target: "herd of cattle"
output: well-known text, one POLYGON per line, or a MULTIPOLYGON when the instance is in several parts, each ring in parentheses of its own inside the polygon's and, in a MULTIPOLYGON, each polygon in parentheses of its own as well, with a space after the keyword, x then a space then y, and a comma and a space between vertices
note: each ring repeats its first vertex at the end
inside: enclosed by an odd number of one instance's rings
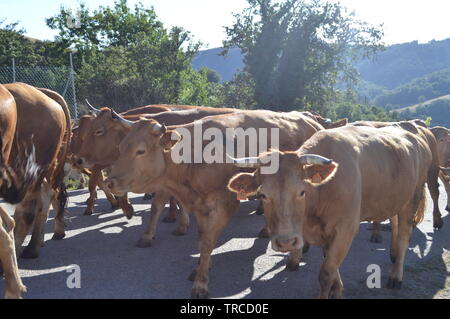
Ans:
POLYGON ((313 112, 275 112, 267 110, 245 110, 177 105, 153 105, 136 108, 120 114, 109 108, 96 109, 89 104, 90 114, 72 121, 65 101, 59 94, 47 89, 36 88, 23 83, 0 85, 0 195, 6 202, 17 204, 13 219, 0 207, 0 272, 5 276, 5 297, 18 299, 26 289, 19 275, 16 254, 24 258, 37 258, 44 241, 44 227, 52 204, 55 214, 53 240, 65 238, 64 214, 67 197, 65 182, 69 171, 77 170, 89 176, 89 193, 85 215, 93 214, 97 186, 104 191, 113 209, 120 207, 129 219, 133 216, 133 206, 128 202, 127 192, 153 194, 149 226, 137 243, 137 247, 150 247, 154 239, 158 220, 166 204, 170 202, 170 209, 163 222, 179 222, 174 235, 184 235, 189 227, 189 213, 195 214, 199 232, 200 259, 190 278, 193 282, 192 298, 207 298, 211 254, 220 235, 239 206, 240 200, 260 199, 259 211, 265 215, 266 225, 260 235, 270 237, 273 250, 289 253, 286 269, 298 270, 301 257, 311 244, 323 247, 324 259, 319 276, 320 298, 341 297, 344 288, 338 271, 363 220, 375 222, 371 241, 378 242, 380 238, 380 223, 390 219, 392 231, 390 254, 393 265, 387 287, 398 290, 401 286, 404 260, 412 230, 423 219, 426 184, 434 204, 433 221, 436 230, 443 226, 438 204, 439 190, 438 177, 449 191, 448 164, 450 149, 449 130, 441 127, 429 128, 420 120, 391 123, 331 121, 313 112), (177 131, 182 128, 194 133, 196 120, 202 120, 203 128, 215 128, 223 132, 230 128, 279 128, 279 149, 262 153, 257 157, 234 158, 222 163, 174 163, 170 153, 181 139, 177 131), (279 157, 279 170, 272 174, 261 173, 267 158, 274 155, 279 157), (21 245, 31 230, 31 240, 23 250, 21 245), (108 177, 104 181, 102 171, 107 171, 108 177))

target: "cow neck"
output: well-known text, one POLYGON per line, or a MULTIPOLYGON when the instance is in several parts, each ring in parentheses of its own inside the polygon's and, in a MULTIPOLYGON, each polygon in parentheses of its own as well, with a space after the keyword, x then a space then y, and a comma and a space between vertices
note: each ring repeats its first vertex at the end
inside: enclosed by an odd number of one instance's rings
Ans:
POLYGON ((189 209, 189 203, 193 202, 192 194, 192 190, 189 186, 189 181, 187 177, 188 167, 189 164, 180 164, 174 163, 171 156, 171 152, 163 152, 163 155, 165 163, 165 169, 162 180, 163 188, 167 191, 179 201, 183 207, 189 209))

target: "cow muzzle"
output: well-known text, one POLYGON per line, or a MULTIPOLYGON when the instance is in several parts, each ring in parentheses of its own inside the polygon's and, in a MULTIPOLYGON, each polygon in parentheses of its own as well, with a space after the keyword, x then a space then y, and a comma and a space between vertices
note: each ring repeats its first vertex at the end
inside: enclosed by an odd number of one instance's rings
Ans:
POLYGON ((283 252, 283 253, 301 249, 303 246, 303 240, 301 236, 283 237, 285 236, 275 236, 271 241, 272 245, 272 249, 276 251, 283 252))

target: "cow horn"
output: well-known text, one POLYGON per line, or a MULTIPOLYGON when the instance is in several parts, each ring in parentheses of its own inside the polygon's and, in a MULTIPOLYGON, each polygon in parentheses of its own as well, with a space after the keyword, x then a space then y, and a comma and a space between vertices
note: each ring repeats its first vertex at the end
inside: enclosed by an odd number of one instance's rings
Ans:
POLYGON ((307 164, 314 165, 312 164, 319 165, 330 165, 332 162, 333 161, 329 159, 319 155, 309 154, 303 154, 305 155, 300 155, 299 158, 301 164, 307 164))
POLYGON ((158 134, 164 134, 166 131, 167 130, 165 125, 163 124, 161 124, 157 122, 156 122, 154 123, 153 124, 153 131, 158 134))
POLYGON ((98 109, 97 109, 91 105, 87 99, 85 99, 86 102, 91 112, 93 112, 96 116, 99 112, 100 114, 100 110, 98 109))
POLYGON ((134 122, 126 119, 121 116, 112 109, 111 110, 111 115, 113 119, 117 119, 126 127, 130 129, 134 122))
POLYGON ((225 155, 231 160, 234 165, 240 168, 257 168, 260 166, 260 162, 258 157, 237 158, 234 158, 227 154, 225 155))

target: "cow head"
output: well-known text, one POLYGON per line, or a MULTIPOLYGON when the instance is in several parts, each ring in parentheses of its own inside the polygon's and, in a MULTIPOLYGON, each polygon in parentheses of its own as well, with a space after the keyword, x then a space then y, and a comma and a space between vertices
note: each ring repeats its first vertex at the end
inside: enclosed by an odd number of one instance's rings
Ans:
POLYGON ((76 153, 75 160, 78 165, 85 168, 91 168, 95 165, 104 166, 109 166, 113 164, 117 158, 119 154, 118 146, 129 130, 128 126, 123 124, 121 120, 117 118, 116 113, 108 108, 102 108, 100 112, 95 116, 86 116, 80 119, 78 130, 78 142, 82 146, 78 145, 79 149, 76 153))
POLYGON ((437 143, 437 147, 439 164, 440 165, 444 167, 448 166, 447 162, 450 157, 450 138, 449 131, 447 128, 443 127, 432 127, 431 130, 436 139, 437 143))
MULTIPOLYGON (((303 245, 303 228, 308 201, 313 201, 315 189, 331 180, 337 171, 338 164, 326 158, 316 155, 299 154, 295 152, 279 153, 280 163, 280 168, 277 173, 268 175, 261 174, 259 163, 263 162, 261 156, 254 162, 257 169, 254 173, 241 173, 231 178, 228 185, 230 191, 237 193, 238 200, 256 194, 262 201, 269 231, 271 235, 272 248, 277 251, 286 252, 301 249, 303 245)), ((241 160, 235 160, 236 164, 240 166, 241 160)), ((246 160, 245 164, 247 168, 250 161, 246 160)))
POLYGON ((166 168, 165 152, 169 151, 180 139, 180 135, 174 131, 168 131, 165 126, 160 124, 154 120, 141 119, 133 124, 129 133, 122 141, 119 146, 120 155, 112 167, 110 176, 105 183, 111 191, 117 195, 130 191, 141 193, 147 192, 152 180, 159 178, 164 172, 166 168))

